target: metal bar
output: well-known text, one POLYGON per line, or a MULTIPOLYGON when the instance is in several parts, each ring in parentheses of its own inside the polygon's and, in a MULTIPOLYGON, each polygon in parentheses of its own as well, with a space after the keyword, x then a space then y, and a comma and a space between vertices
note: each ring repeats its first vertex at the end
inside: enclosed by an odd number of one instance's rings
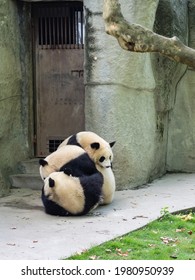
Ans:
POLYGON ((79 22, 79 10, 77 10, 75 11, 76 17, 76 27, 75 25, 76 33, 76 37, 77 49, 79 49, 79 41, 80 37, 79 22))
POLYGON ((44 19, 44 35, 43 33, 44 36, 43 41, 46 49, 50 48, 49 47, 48 44, 48 40, 47 36, 48 34, 47 21, 47 17, 45 14, 44 19))
MULTIPOLYGON (((58 13, 57 12, 56 21, 56 26, 55 26, 57 30, 57 48, 60 48, 59 44, 60 46, 60 39, 59 41, 60 35, 59 36, 60 28, 60 18, 58 13)), ((55 9, 60 12, 60 9, 58 8, 59 9, 55 9)))
POLYGON ((70 9, 72 10, 72 17, 73 15, 72 24, 73 38, 73 47, 75 50, 76 46, 76 31, 75 16, 75 9, 74 8, 70 9))
POLYGON ((51 50, 52 46, 52 41, 51 26, 51 20, 50 9, 48 12, 48 16, 47 14, 48 18, 48 40, 50 48, 51 50))
POLYGON ((72 44, 71 39, 71 10, 69 7, 68 11, 69 9, 68 22, 69 20, 68 25, 68 30, 69 28, 68 36, 68 40, 69 48, 71 48, 71 42, 72 44))
POLYGON ((63 8, 63 16, 64 14, 63 19, 63 47, 67 48, 67 21, 66 10, 67 9, 63 8))
POLYGON ((39 21, 39 43, 41 46, 42 49, 43 47, 43 30, 42 21, 43 19, 41 15, 41 11, 40 10, 42 9, 39 9, 40 14, 39 21))
POLYGON ((62 6, 60 9, 60 18, 59 16, 60 20, 59 18, 60 33, 60 43, 62 49, 63 47, 63 32, 62 28, 63 24, 62 23, 63 17, 62 6))
POLYGON ((39 44, 42 49, 59 48, 64 49, 62 48, 75 49, 84 49, 84 23, 83 8, 80 4, 72 2, 56 3, 54 6, 54 3, 45 4, 40 6, 37 11, 38 21, 39 34, 38 38, 39 44))
POLYGON ((84 36, 83 31, 84 27, 83 16, 83 9, 81 12, 81 44, 82 44, 81 48, 85 47, 84 46, 84 36))

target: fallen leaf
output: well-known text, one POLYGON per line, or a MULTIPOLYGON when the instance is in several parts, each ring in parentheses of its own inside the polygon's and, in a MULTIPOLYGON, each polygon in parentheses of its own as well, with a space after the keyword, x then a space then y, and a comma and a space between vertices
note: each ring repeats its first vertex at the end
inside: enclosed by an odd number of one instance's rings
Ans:
POLYGON ((178 228, 180 229, 176 229, 176 232, 183 232, 187 229, 183 228, 178 228))
POLYGON ((38 240, 33 240, 33 243, 38 243, 38 240))
POLYGON ((118 248, 116 248, 117 255, 124 257, 127 257, 128 255, 128 251, 124 252, 122 252, 122 250, 118 248))
POLYGON ((178 217, 185 221, 189 221, 193 219, 192 214, 193 213, 189 213, 189 214, 184 215, 180 215, 176 216, 178 217))
POLYGON ((99 258, 95 255, 93 255, 89 257, 89 259, 94 260, 98 259, 99 258))
POLYGON ((156 244, 148 244, 149 247, 154 247, 152 248, 156 247, 156 244))
POLYGON ((166 244, 173 243, 177 243, 178 242, 178 238, 163 237, 162 237, 159 238, 164 242, 162 243, 166 244))
POLYGON ((116 252, 121 252, 121 249, 117 248, 116 249, 115 248, 116 252))
POLYGON ((128 252, 123 252, 125 253, 118 253, 119 256, 126 257, 128 256, 128 252))

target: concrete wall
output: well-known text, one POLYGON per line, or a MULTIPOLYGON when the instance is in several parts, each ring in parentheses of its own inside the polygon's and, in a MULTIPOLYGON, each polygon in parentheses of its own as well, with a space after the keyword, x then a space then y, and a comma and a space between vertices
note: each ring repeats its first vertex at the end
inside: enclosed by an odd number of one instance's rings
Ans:
MULTIPOLYGON (((88 43, 86 47, 86 54, 87 62, 85 66, 86 74, 86 128, 95 131, 110 141, 116 140, 116 145, 114 148, 115 159, 114 164, 114 170, 116 177, 118 189, 131 188, 146 183, 155 178, 160 176, 166 172, 167 143, 168 127, 168 117, 177 82, 186 68, 158 55, 129 53, 120 48, 115 38, 108 36, 104 31, 104 24, 102 18, 102 7, 103 1, 89 1, 85 0, 87 30, 86 39, 88 43)), ((168 36, 177 35, 181 37, 186 34, 187 22, 187 2, 182 1, 178 7, 176 0, 164 1, 165 0, 157 1, 153 0, 145 1, 125 1, 120 1, 123 14, 127 20, 143 25, 151 29, 155 29, 161 34, 168 36), (180 26, 182 20, 184 24, 180 26)))
MULTIPOLYGON (((195 71, 188 68, 184 68, 183 75, 177 84, 175 92, 175 96, 173 106, 169 116, 170 121, 169 126, 168 148, 167 151, 167 171, 191 172, 195 172, 195 71)), ((189 46, 195 49, 195 4, 193 0, 189 1, 189 46)))
POLYGON ((1 121, 0 130, 0 152, 1 156, 0 165, 0 195, 6 194, 10 186, 9 183, 9 175, 15 172, 17 167, 17 164, 20 160, 29 156, 29 141, 28 137, 29 121, 29 105, 27 96, 29 95, 30 88, 26 81, 25 73, 29 72, 27 76, 31 76, 26 58, 27 56, 29 60, 29 53, 21 36, 22 20, 22 14, 24 7, 21 5, 16 6, 16 1, 6 0, 0 0, 0 81, 0 86, 1 90, 0 97, 0 117, 1 121))

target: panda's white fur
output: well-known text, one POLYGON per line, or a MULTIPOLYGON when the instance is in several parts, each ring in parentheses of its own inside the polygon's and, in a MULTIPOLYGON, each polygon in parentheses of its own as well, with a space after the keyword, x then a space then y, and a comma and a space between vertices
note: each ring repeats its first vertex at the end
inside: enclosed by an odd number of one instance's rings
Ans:
POLYGON ((113 172, 111 168, 103 168, 98 165, 96 165, 96 167, 98 170, 103 176, 104 182, 103 180, 102 192, 103 198, 101 204, 102 205, 109 204, 113 201, 116 188, 115 179, 114 173, 113 172))
POLYGON ((58 149, 62 149, 61 148, 66 146, 67 145, 75 145, 80 146, 88 153, 89 157, 93 160, 95 164, 97 169, 102 173, 104 180, 102 191, 103 195, 103 200, 101 204, 108 204, 112 202, 114 197, 115 190, 116 188, 115 179, 111 166, 112 166, 113 156, 112 148, 115 143, 116 142, 109 143, 95 133, 93 132, 87 131, 83 131, 73 135, 72 135, 63 141, 60 145, 58 149))
POLYGON ((102 197, 101 195, 102 191, 103 176, 98 172, 89 176, 83 176, 79 178, 77 177, 69 176, 62 171, 60 172, 53 172, 44 180, 44 184, 42 192, 42 200, 45 207, 46 213, 54 215, 60 215, 64 216, 69 215, 82 215, 86 214, 90 211, 98 206, 101 201, 102 197), (55 207, 57 203, 58 208, 55 207))
POLYGON ((60 148, 68 144, 81 146, 88 154, 93 161, 97 164, 105 168, 111 167, 113 159, 113 153, 111 148, 112 148, 115 143, 116 142, 109 143, 95 133, 90 131, 81 131, 74 135, 72 135, 63 141, 59 146, 59 148, 60 148))

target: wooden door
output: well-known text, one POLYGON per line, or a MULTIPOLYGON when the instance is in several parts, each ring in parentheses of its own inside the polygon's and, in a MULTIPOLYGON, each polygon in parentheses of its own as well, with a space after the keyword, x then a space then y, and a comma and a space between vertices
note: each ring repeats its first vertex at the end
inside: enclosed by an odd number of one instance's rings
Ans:
POLYGON ((35 79, 36 103, 36 156, 45 156, 54 151, 61 142, 70 135, 79 131, 84 130, 84 83, 83 79, 84 43, 83 2, 74 1, 69 2, 39 3, 33 6, 34 38, 35 79))

